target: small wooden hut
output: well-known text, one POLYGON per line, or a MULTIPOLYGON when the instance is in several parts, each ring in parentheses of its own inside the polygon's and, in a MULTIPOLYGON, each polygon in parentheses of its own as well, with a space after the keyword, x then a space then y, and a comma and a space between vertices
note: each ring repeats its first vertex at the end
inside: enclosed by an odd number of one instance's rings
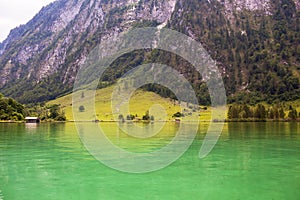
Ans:
POLYGON ((40 123, 40 119, 37 117, 26 117, 25 119, 26 123, 40 123))

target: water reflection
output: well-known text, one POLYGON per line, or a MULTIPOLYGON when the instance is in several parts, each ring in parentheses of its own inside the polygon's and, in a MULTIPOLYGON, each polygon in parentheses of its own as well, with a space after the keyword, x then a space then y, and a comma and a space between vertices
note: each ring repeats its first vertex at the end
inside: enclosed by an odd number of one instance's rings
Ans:
POLYGON ((234 138, 261 138, 263 139, 272 138, 275 136, 279 137, 283 136, 284 137, 288 136, 292 138, 299 137, 299 131, 300 123, 275 122, 271 122, 267 123, 266 122, 248 123, 237 123, 231 122, 233 123, 228 123, 228 129, 229 137, 234 138))
POLYGON ((40 125, 36 123, 25 123, 25 129, 27 134, 33 134, 37 133, 37 127, 40 125))
POLYGON ((3 194, 2 196, 2 191, 0 189, 0 200, 3 200, 4 198, 3 194))
POLYGON ((153 126, 157 126, 161 131, 154 136, 149 138, 139 137, 135 137, 124 131, 124 127, 119 127, 120 124, 115 124, 111 123, 108 127, 103 124, 92 124, 78 123, 77 126, 81 140, 89 152, 102 163, 110 167, 124 172, 137 173, 143 173, 157 170, 167 166, 179 158, 189 147, 193 141, 197 131, 198 124, 186 124, 182 123, 178 126, 174 126, 173 124, 168 124, 161 129, 159 124, 152 124, 144 127, 144 129, 136 128, 136 124, 126 124, 126 129, 130 129, 133 131, 139 131, 135 135, 144 135, 148 136, 154 135, 150 132, 158 130, 153 126), (172 127, 172 131, 170 131, 170 127, 172 127))

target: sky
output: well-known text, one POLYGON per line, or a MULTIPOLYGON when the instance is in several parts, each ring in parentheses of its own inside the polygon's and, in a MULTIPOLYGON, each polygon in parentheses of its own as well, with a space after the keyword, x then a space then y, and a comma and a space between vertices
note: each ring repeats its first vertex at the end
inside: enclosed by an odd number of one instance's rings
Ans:
POLYGON ((25 24, 31 19, 40 11, 43 6, 45 6, 54 1, 55 0, 0 0, 0 42, 2 42, 8 35, 11 29, 12 29, 22 24, 25 24))

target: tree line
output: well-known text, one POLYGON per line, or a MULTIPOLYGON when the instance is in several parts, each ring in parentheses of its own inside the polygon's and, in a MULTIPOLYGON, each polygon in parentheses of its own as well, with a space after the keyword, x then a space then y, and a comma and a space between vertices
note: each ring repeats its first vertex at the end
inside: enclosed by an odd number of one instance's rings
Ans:
POLYGON ((56 104, 51 105, 47 105, 44 103, 38 103, 40 104, 29 105, 28 104, 26 108, 27 110, 28 116, 33 116, 38 117, 43 121, 66 121, 66 118, 64 110, 62 109, 60 105, 56 104))
POLYGON ((24 106, 13 99, 11 98, 7 98, 3 96, 0 92, 0 120, 10 120, 19 121, 24 120, 24 116, 26 115, 26 111, 24 106))
POLYGON ((291 106, 290 105, 286 116, 285 108, 281 105, 275 105, 270 107, 266 107, 266 106, 262 104, 258 104, 255 106, 251 107, 245 104, 234 104, 229 106, 228 113, 228 121, 237 120, 257 121, 256 120, 262 121, 267 120, 296 120, 300 117, 300 113, 297 113, 297 110, 291 106))
POLYGON ((14 121, 23 121, 27 115, 28 116, 38 117, 42 120, 45 120, 66 121, 65 112, 61 109, 60 105, 54 104, 56 105, 47 105, 43 103, 27 105, 25 106, 12 98, 8 98, 4 96, 4 95, 0 93, 0 120, 7 121, 11 120, 14 121))
MULTIPOLYGON (((152 114, 151 116, 149 111, 147 111, 146 110, 145 115, 142 116, 142 120, 145 121, 154 121, 155 119, 155 118, 152 114)), ((138 116, 139 115, 135 114, 137 115, 129 114, 126 116, 126 120, 129 121, 135 120, 138 116)), ((118 120, 121 122, 125 122, 125 118, 124 118, 123 114, 121 114, 118 116, 118 120)))

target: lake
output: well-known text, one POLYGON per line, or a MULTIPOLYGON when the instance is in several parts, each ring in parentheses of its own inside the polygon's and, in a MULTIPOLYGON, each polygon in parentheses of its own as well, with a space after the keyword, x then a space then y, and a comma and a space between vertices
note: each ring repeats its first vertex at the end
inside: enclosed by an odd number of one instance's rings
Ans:
MULTIPOLYGON (((165 168, 154 172, 138 174, 134 174, 117 171, 106 166, 93 157, 86 149, 79 137, 74 123, 45 123, 34 125, 0 123, 0 200, 67 199, 219 199, 300 199, 300 123, 273 123, 226 123, 223 132, 217 144, 207 157, 199 160, 199 153, 208 125, 201 123, 196 137, 192 144, 180 158, 165 168)), ((170 142, 181 124, 169 123, 162 129, 160 134, 148 140, 129 137, 122 133, 116 134, 117 126, 112 123, 103 123, 101 125, 113 143, 132 152, 146 152, 158 150, 170 142)), ((150 126, 160 126, 155 123, 150 126)), ((188 127, 184 131, 189 132, 188 127)))

